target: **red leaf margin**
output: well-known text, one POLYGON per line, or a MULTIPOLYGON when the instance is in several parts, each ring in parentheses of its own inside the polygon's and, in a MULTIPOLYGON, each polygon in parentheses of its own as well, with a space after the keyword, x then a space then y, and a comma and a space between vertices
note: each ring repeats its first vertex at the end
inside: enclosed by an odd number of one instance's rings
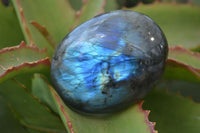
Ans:
POLYGON ((51 64, 50 60, 48 57, 37 61, 31 62, 26 62, 18 66, 9 67, 5 72, 0 75, 0 82, 2 82, 8 78, 9 78, 9 75, 15 76, 18 74, 14 74, 12 73, 20 70, 26 69, 29 68, 27 69, 35 68, 37 66, 45 66, 45 68, 50 68, 51 64))
POLYGON ((34 43, 29 29, 28 28, 25 18, 24 14, 23 9, 20 3, 20 0, 16 0, 17 6, 18 9, 20 14, 19 13, 20 17, 20 18, 22 22, 22 24, 26 33, 27 33, 27 35, 32 46, 33 44, 34 46, 34 43))
POLYGON ((0 50, 0 54, 12 51, 23 48, 25 48, 29 49, 34 50, 40 53, 44 53, 48 51, 46 49, 42 49, 42 50, 37 47, 38 46, 32 45, 25 45, 27 44, 23 41, 17 46, 11 47, 7 47, 0 50))
POLYGON ((173 46, 175 47, 170 47, 169 50, 171 52, 175 51, 176 52, 180 52, 189 54, 196 57, 200 60, 200 53, 196 52, 193 52, 181 46, 173 46))
MULTIPOLYGON (((7 68, 4 68, 4 67, 0 65, 0 66, 4 71, 4 72, 0 74, 0 82, 2 82, 8 78, 9 78, 9 74, 14 76, 18 74, 14 74, 11 72, 17 71, 24 68, 32 68, 36 66, 42 66, 42 65, 46 67, 50 68, 51 62, 50 64, 50 60, 47 56, 46 58, 39 60, 38 60, 31 62, 25 62, 17 66, 11 66, 7 68)), ((27 49, 35 51, 38 53, 42 53, 47 55, 47 53, 46 49, 42 49, 42 50, 37 47, 38 46, 32 45, 25 45, 27 44, 23 41, 17 46, 11 47, 7 47, 0 50, 0 55, 3 54, 11 52, 17 50, 23 49, 27 49)))
POLYGON ((149 127, 150 132, 153 133, 158 133, 157 129, 156 131, 155 128, 156 122, 153 122, 149 121, 149 118, 150 110, 143 110, 142 106, 144 102, 145 101, 140 101, 139 103, 138 101, 139 111, 144 114, 145 118, 144 122, 145 120, 145 122, 149 127))
POLYGON ((49 87, 55 98, 58 102, 60 108, 62 112, 65 117, 67 122, 66 123, 70 131, 70 133, 75 133, 71 122, 65 110, 59 97, 55 92, 53 88, 48 84, 49 87))
POLYGON ((49 43, 52 48, 55 49, 57 45, 57 43, 53 37, 48 31, 49 30, 45 29, 47 28, 34 21, 29 22, 38 30, 49 43))
MULTIPOLYGON (((147 124, 149 128, 148 128, 151 133, 158 133, 157 129, 156 131, 155 128, 156 123, 154 122, 149 121, 149 116, 150 110, 143 110, 142 106, 144 102, 145 101, 141 101, 137 103, 137 105, 139 108, 139 112, 143 113, 145 118, 144 117, 144 122, 147 124)), ((48 84, 49 87, 52 93, 57 101, 59 105, 59 107, 61 110, 63 114, 64 115, 67 122, 66 123, 70 131, 70 133, 75 133, 71 122, 69 117, 68 116, 66 111, 65 110, 59 97, 55 91, 51 86, 51 85, 48 84)))
POLYGON ((176 66, 181 67, 189 71, 193 74, 199 79, 200 79, 200 69, 196 68, 193 67, 185 63, 178 61, 174 59, 170 59, 170 57, 167 61, 167 65, 173 66, 176 67, 176 66))
MULTIPOLYGON (((184 62, 180 61, 175 58, 171 57, 173 58, 169 57, 167 60, 167 65, 178 67, 176 66, 181 67, 185 69, 186 69, 192 73, 199 79, 200 79, 200 68, 197 68, 190 65, 184 62)), ((193 52, 181 46, 176 46, 174 47, 170 47, 169 50, 171 52, 185 53, 195 57, 200 60, 200 53, 196 52, 193 52)))

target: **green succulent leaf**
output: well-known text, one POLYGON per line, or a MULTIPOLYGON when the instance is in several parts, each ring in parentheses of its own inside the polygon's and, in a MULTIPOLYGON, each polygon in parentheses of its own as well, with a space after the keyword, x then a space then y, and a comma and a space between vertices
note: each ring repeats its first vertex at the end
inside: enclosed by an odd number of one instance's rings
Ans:
POLYGON ((200 78, 200 63, 199 65, 200 59, 200 54, 195 52, 192 52, 182 47, 178 46, 174 47, 171 47, 169 50, 169 58, 167 62, 166 68, 164 74, 163 79, 161 83, 162 88, 168 88, 170 92, 175 92, 180 91, 182 96, 190 96, 194 97, 194 100, 198 102, 200 98, 197 94, 199 94, 200 78))
POLYGON ((37 29, 38 29, 38 30, 44 37, 46 39, 53 49, 55 49, 57 45, 57 43, 52 36, 47 30, 45 27, 36 22, 32 21, 33 22, 29 22, 37 29))
POLYGON ((1 17, 0 24, 0 49, 5 47, 9 47, 19 43, 23 40, 24 40, 24 38, 21 30, 20 27, 17 17, 14 11, 13 7, 5 7, 0 1, 0 19, 1 17))
POLYGON ((81 115, 74 112, 65 105, 60 98, 53 88, 47 82, 42 76, 37 74, 34 79, 33 82, 37 87, 31 88, 34 90, 32 90, 36 96, 40 95, 44 96, 40 99, 43 103, 47 103, 52 109, 55 104, 56 109, 60 115, 67 130, 69 132, 73 133, 73 132, 77 133, 82 132, 80 133, 89 132, 102 132, 109 133, 114 131, 115 132, 147 132, 155 132, 154 127, 155 123, 149 121, 148 118, 149 111, 147 110, 143 110, 142 107, 142 102, 139 103, 134 105, 130 108, 124 111, 110 116, 102 117, 93 117, 81 115))
POLYGON ((191 51, 200 53, 200 45, 199 45, 195 47, 190 49, 191 51))
POLYGON ((79 10, 81 9, 82 3, 83 0, 68 0, 72 8, 78 11, 79 10))
POLYGON ((176 46, 178 47, 171 47, 169 50, 169 58, 174 59, 181 62, 185 62, 184 63, 189 65, 197 69, 199 69, 199 73, 200 71, 200 54, 196 52, 192 52, 180 46, 176 46))
POLYGON ((21 125, 22 125, 28 129, 33 130, 36 132, 40 131, 41 132, 63 133, 65 133, 66 132, 62 123, 59 118, 52 113, 45 105, 41 104, 39 100, 29 92, 27 88, 22 84, 13 78, 12 80, 8 80, 0 84, 0 93, 11 106, 14 113, 21 125))
MULTIPOLYGON (((119 7, 118 6, 117 0, 108 0, 104 3, 106 4, 104 10, 105 8, 105 12, 115 10, 119 7)), ((82 2, 83 3, 87 0, 69 0, 70 3, 73 8, 78 11, 79 10, 80 10, 82 6, 82 2)))
POLYGON ((187 82, 188 81, 174 80, 162 80, 157 86, 158 89, 168 88, 166 89, 170 92, 176 93, 180 94, 179 93, 183 96, 188 98, 188 97, 195 101, 195 102, 199 103, 200 101, 200 86, 199 88, 200 84, 199 83, 187 82))
POLYGON ((50 90, 47 84, 47 80, 46 82, 45 79, 42 75, 38 74, 34 74, 34 78, 32 80, 32 94, 41 100, 42 104, 43 103, 47 106, 51 108, 54 112, 58 113, 58 111, 56 107, 55 101, 52 98, 50 90))
POLYGON ((163 79, 170 80, 181 80, 190 82, 199 83, 200 83, 200 73, 196 70, 198 69, 193 68, 193 67, 188 65, 181 62, 175 61, 177 60, 168 59, 166 67, 164 73, 163 77, 165 78, 163 79), (183 75, 184 73, 184 77, 183 75))
POLYGON ((200 106, 198 103, 194 103, 191 99, 184 98, 176 94, 173 94, 162 91, 154 90, 149 94, 145 97, 143 105, 144 109, 150 109, 151 111, 149 118, 152 121, 156 121, 156 125, 155 128, 160 131, 158 132, 165 133, 195 133, 200 132, 199 124, 200 122, 199 115, 200 117, 200 106))
POLYGON ((104 12, 114 11, 112 10, 117 10, 119 5, 118 6, 117 0, 107 0, 104 10, 106 11, 104 12))
POLYGON ((78 14, 76 21, 76 25, 74 26, 77 26, 91 18, 95 16, 104 12, 104 9, 106 5, 106 0, 95 0, 97 1, 91 0, 90 0, 83 2, 83 3, 82 7, 78 14))
POLYGON ((164 77, 161 83, 161 87, 164 88, 169 88, 167 89, 171 92, 181 92, 181 95, 186 96, 192 96, 195 101, 198 102, 199 102, 200 97, 196 94, 199 94, 200 78, 200 63, 199 65, 200 59, 200 54, 195 52, 192 52, 182 47, 178 46, 177 46, 169 49, 169 58, 167 62, 166 68, 164 73, 164 77))
POLYGON ((107 133, 114 132, 119 133, 124 132, 128 133, 135 132, 139 133, 148 132, 153 133, 157 132, 154 129, 155 123, 149 121, 148 118, 149 111, 147 110, 143 110, 142 108, 142 104, 143 102, 138 103, 127 109, 121 112, 105 117, 92 117, 79 114, 75 112, 74 112, 65 105, 52 87, 49 84, 49 88, 51 89, 52 96, 56 103, 60 115, 67 130, 67 131, 72 133, 75 132, 80 133, 78 132, 85 133, 92 132, 99 133, 103 133, 101 132, 107 133))
POLYGON ((198 0, 190 0, 188 1, 192 3, 190 4, 194 4, 199 6, 200 5, 200 1, 198 0))
POLYGON ((39 47, 40 48, 47 48, 50 56, 52 56, 54 50, 48 43, 45 39, 39 32, 39 31, 30 24, 30 21, 34 21, 42 25, 48 29, 49 33, 53 36, 57 43, 61 41, 68 32, 74 22, 75 18, 75 12, 71 7, 68 1, 66 0, 61 0, 57 1, 53 0, 36 0, 32 1, 18 0, 12 0, 19 19, 21 26, 27 42, 30 44, 33 43, 39 47))
POLYGON ((1 132, 6 133, 18 132, 21 133, 27 133, 27 132, 19 122, 14 116, 12 112, 11 111, 11 107, 9 107, 9 106, 5 101, 1 95, 0 96, 0 108, 1 106, 0 113, 0 117, 1 121, 0 122, 0 126, 1 132))
MULTIPOLYGON (((77 26, 89 19, 105 11, 115 10, 118 6, 116 0, 83 0, 82 5, 76 5, 76 3, 81 3, 81 0, 36 0, 32 1, 20 0, 12 0, 13 7, 4 7, 0 1, 0 16, 2 20, 0 22, 0 48, 12 46, 25 38, 25 41, 30 45, 28 46, 23 42, 18 46, 7 48, 0 50, 0 119, 6 119, 0 122, 0 128, 1 132, 18 132, 43 133, 47 132, 58 133, 64 133, 67 131, 73 133, 103 132, 107 133, 114 132, 134 132, 138 133, 151 132, 157 132, 154 128, 156 122, 156 128, 159 132, 166 133, 180 132, 183 133, 189 132, 193 133, 200 132, 199 124, 200 108, 198 104, 189 99, 184 98, 178 95, 164 92, 165 91, 154 90, 144 98, 144 103, 142 109, 142 102, 136 103, 127 109, 112 115, 101 117, 92 117, 79 114, 74 112, 65 105, 48 81, 50 81, 50 59, 56 46, 65 36, 70 31, 77 26), (41 73, 47 77, 38 74, 34 74, 32 79, 32 73, 41 73), (47 51, 38 49, 46 47, 47 51), (151 110, 150 116, 148 120, 149 110, 151 110)), ((200 30, 200 7, 189 5, 154 3, 155 4, 145 5, 140 4, 136 7, 128 10, 132 10, 147 14, 157 22, 163 30, 166 36, 170 46, 176 46, 169 49, 169 57, 164 74, 163 79, 158 86, 159 89, 169 88, 172 92, 180 91, 184 96, 194 95, 197 102, 200 98, 199 94, 200 76, 200 59, 199 48, 200 40, 199 36, 200 30), (192 52, 184 48, 193 48, 192 50, 197 52, 192 52), (179 46, 181 43, 183 47, 179 46)))
MULTIPOLYGON (((200 54, 195 52, 192 52, 182 47, 178 46, 174 47, 169 48, 169 56, 164 74, 164 79, 167 80, 178 80, 190 82, 196 83, 200 84, 200 54), (183 75, 184 73, 184 77, 183 75)), ((180 89, 181 91, 181 86, 180 89)))
MULTIPOLYGON (((55 0, 45 0, 41 1, 39 0, 31 1, 17 0, 13 0, 13 3, 19 19, 21 26, 27 42, 30 44, 34 44, 38 46, 40 48, 47 48, 50 58, 52 55, 54 50, 55 49, 51 47, 51 41, 49 46, 49 40, 54 40, 54 38, 57 45, 64 37, 65 37, 67 33, 78 25, 82 23, 88 19, 93 17, 94 16, 104 12, 104 8, 106 5, 106 1, 104 0, 99 0, 95 1, 91 0, 84 1, 82 6, 80 10, 76 12, 71 6, 69 2, 65 0, 53 1, 55 0), (44 29, 52 36, 48 36, 47 40, 47 36, 44 36, 44 32, 40 35, 41 30, 37 31, 39 29, 37 25, 35 29, 30 23, 30 21, 34 21, 43 26, 43 30, 44 29)), ((111 3, 115 1, 111 1, 107 7, 112 7, 113 10, 115 7, 115 5, 111 3)))
POLYGON ((141 4, 136 7, 131 9, 131 10, 138 11, 147 15, 153 19, 161 28, 164 32, 167 38, 169 46, 172 46, 181 45, 186 48, 189 48, 197 46, 200 42, 200 37, 199 39, 200 33, 200 24, 199 26, 200 18, 200 8, 196 6, 194 6, 187 4, 171 4, 163 3, 165 4, 159 3, 154 3, 156 4, 143 5, 141 4))
POLYGON ((0 83, 16 75, 20 74, 37 72, 41 72, 45 74, 49 75, 50 67, 50 62, 48 58, 46 58, 47 54, 45 51, 46 50, 39 50, 37 47, 33 46, 27 46, 23 41, 20 45, 13 47, 3 48, 5 49, 0 50, 0 62, 1 60, 0 67, 0 83))

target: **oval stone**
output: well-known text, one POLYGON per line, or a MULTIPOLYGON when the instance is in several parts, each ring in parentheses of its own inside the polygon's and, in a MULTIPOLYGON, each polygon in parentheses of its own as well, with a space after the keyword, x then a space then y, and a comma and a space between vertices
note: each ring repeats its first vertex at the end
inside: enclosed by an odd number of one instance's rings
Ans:
POLYGON ((143 98, 148 91, 153 87, 159 78, 161 78, 166 60, 168 51, 168 45, 165 36, 159 27, 152 19, 145 15, 137 12, 121 10, 117 10, 94 17, 76 28, 64 38, 58 46, 54 54, 52 61, 51 74, 53 83, 56 90, 67 106, 78 112, 95 115, 111 113, 127 107, 135 102, 139 99, 143 98))

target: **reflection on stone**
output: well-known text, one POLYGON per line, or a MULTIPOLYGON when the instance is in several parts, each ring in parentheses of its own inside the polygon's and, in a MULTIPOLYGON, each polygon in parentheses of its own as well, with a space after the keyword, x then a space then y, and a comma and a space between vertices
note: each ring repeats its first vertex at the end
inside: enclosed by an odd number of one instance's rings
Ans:
POLYGON ((142 14, 131 11, 118 10, 95 17, 82 24, 66 36, 56 49, 52 62, 51 75, 55 88, 66 104, 68 106, 76 111, 89 114, 105 114, 117 111, 128 106, 144 96, 153 86, 157 80, 161 77, 167 56, 168 48, 166 39, 161 30, 152 19, 142 14))

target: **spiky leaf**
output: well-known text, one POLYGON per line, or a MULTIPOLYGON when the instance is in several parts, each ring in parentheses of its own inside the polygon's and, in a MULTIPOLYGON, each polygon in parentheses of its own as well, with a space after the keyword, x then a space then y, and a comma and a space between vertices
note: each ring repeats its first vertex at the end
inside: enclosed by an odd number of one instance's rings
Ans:
MULTIPOLYGON (((137 132, 155 132, 154 129, 154 123, 150 122, 148 119, 148 115, 149 111, 143 110, 142 107, 142 102, 139 103, 134 105, 128 109, 126 110, 113 115, 109 115, 105 117, 91 117, 79 114, 75 112, 74 112, 65 105, 60 98, 53 88, 43 79, 41 77, 37 77, 37 80, 40 80, 40 83, 38 82, 37 86, 39 90, 44 89, 46 89, 44 91, 49 93, 43 93, 44 97, 46 94, 46 96, 50 93, 51 93, 51 97, 56 104, 56 107, 68 131, 69 132, 73 133, 74 132, 83 132, 81 133, 87 132, 85 133, 92 132, 97 132, 101 133, 102 132, 106 133, 115 132, 137 132), (45 86, 48 85, 48 87, 45 86)), ((42 99, 46 102, 50 101, 49 100, 49 98, 45 99, 42 99)))
POLYGON ((8 80, 1 84, 0 87, 0 93, 5 99, 12 107, 14 113, 21 125, 22 125, 28 129, 35 130, 35 131, 52 132, 64 133, 65 131, 63 126, 59 118, 52 113, 49 109, 39 102, 39 100, 30 93, 28 88, 13 78, 12 80, 8 80))
POLYGON ((0 82, 2 82, 16 75, 21 74, 32 72, 42 72, 48 74, 50 69, 50 62, 48 58, 46 58, 47 54, 45 51, 46 50, 39 50, 37 47, 33 46, 27 46, 23 41, 19 46, 11 47, 0 50, 0 62, 1 60, 0 69, 0 82))
POLYGON ((150 115, 149 117, 151 121, 156 121, 156 127, 154 127, 160 131, 158 132, 165 133, 189 133, 187 132, 195 133, 200 132, 199 124, 200 122, 199 115, 200 117, 200 105, 196 103, 189 99, 187 99, 175 94, 171 94, 163 91, 153 91, 146 97, 145 98, 143 107, 146 109, 150 109, 151 111, 150 115))

